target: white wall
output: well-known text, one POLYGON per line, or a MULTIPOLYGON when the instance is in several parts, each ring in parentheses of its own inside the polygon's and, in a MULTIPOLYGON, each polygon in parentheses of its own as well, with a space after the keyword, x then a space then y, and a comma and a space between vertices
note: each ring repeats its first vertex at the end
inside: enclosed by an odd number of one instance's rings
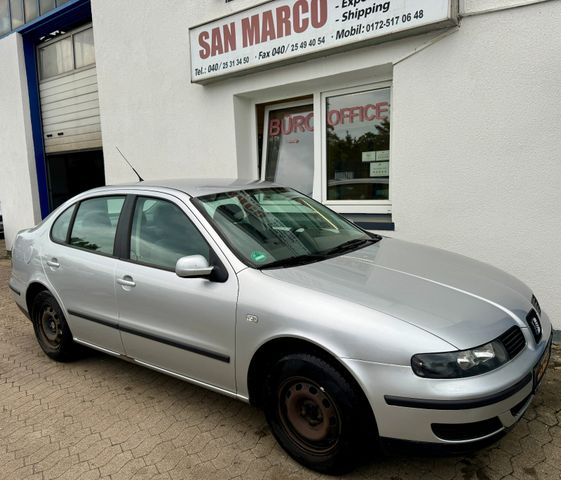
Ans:
POLYGON ((559 26, 561 22, 561 2, 553 1, 491 14, 464 18, 459 32, 394 67, 392 179, 396 236, 453 250, 491 263, 512 273, 528 283, 552 318, 557 328, 561 328, 561 66, 559 60, 559 26))
MULTIPOLYGON (((92 0, 92 8, 98 77, 106 178, 109 183, 136 179, 115 149, 117 145, 144 178, 162 178, 180 175, 185 177, 216 176, 218 164, 221 176, 235 176, 237 172, 234 146, 233 99, 229 90, 208 90, 190 83, 189 38, 188 27, 205 19, 229 13, 237 2, 187 2, 180 0, 161 2, 143 2, 140 9, 136 0, 121 0, 117 9, 114 0, 92 0)), ((245 6, 258 2, 242 2, 245 6)))
POLYGON ((478 14, 492 11, 518 7, 546 1, 553 1, 551 0, 460 0, 460 13, 465 16, 478 14))
POLYGON ((21 36, 16 33, 0 39, 0 197, 7 249, 10 250, 15 235, 19 230, 33 226, 40 220, 35 164, 29 112, 29 100, 21 36))

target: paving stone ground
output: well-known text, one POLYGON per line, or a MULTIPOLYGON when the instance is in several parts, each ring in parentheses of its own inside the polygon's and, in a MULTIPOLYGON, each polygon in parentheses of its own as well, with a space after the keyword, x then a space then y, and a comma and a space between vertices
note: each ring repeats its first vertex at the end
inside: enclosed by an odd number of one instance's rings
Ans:
MULTIPOLYGON (((301 467, 286 456, 274 440, 260 411, 247 405, 155 372, 102 354, 94 353, 74 363, 62 364, 51 361, 43 354, 35 340, 31 324, 15 307, 7 287, 10 269, 9 260, 0 260, 0 480, 101 479, 155 479, 164 480, 197 479, 309 479, 322 477, 301 467)), ((554 345, 554 356, 539 393, 524 418, 500 443, 465 457, 431 457, 401 453, 378 458, 344 478, 353 479, 410 480, 431 480, 560 479, 561 468, 561 347, 554 345)))

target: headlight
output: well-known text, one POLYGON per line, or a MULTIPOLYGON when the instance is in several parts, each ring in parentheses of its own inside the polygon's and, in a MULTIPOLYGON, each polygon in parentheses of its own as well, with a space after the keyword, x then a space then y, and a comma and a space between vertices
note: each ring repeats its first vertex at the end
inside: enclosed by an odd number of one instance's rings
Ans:
POLYGON ((485 373, 497 368, 507 362, 509 358, 507 353, 504 347, 500 341, 494 341, 487 344, 472 349, 460 351, 440 353, 418 354, 414 355, 411 360, 412 369, 417 376, 428 378, 455 378, 468 377, 485 373))

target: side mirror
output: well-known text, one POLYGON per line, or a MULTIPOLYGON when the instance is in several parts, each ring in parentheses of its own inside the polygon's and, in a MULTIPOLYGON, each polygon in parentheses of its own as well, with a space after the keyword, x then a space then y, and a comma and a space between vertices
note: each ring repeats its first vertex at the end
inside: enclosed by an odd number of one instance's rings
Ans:
POLYGON ((206 258, 201 255, 189 255, 191 256, 186 256, 179 259, 176 264, 175 271, 178 276, 183 278, 204 277, 208 277, 213 271, 214 267, 210 266, 206 258))

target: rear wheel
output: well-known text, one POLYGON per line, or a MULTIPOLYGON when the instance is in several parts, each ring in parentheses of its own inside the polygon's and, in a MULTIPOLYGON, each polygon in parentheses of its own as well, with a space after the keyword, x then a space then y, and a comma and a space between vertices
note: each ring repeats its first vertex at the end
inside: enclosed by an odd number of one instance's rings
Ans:
POLYGON ((42 291, 34 299, 32 305, 32 317, 35 334, 39 344, 44 352, 51 358, 58 361, 69 361, 75 359, 78 353, 79 349, 73 340, 72 334, 69 328, 61 308, 54 297, 48 291, 42 291))
POLYGON ((307 467, 320 472, 331 474, 342 474, 352 469, 364 458, 366 453, 374 451, 377 435, 372 413, 363 396, 338 368, 322 358, 306 354, 287 355, 275 364, 266 382, 265 410, 266 416, 273 433, 283 448, 296 460, 307 467))

